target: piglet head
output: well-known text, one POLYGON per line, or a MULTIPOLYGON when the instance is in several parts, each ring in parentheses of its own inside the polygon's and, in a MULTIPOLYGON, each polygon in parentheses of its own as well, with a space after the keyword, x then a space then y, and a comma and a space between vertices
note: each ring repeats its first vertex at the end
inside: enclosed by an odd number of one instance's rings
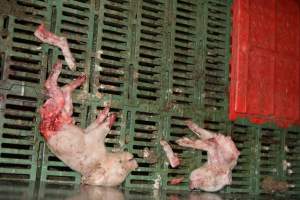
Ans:
POLYGON ((209 165, 204 165, 204 166, 193 171, 192 172, 190 176, 190 182, 189 186, 191 190, 200 188, 202 190, 210 192, 214 192, 219 190, 223 188, 225 184, 226 185, 227 185, 231 183, 231 171, 229 170, 225 167, 216 167, 209 165))
POLYGON ((128 152, 117 152, 111 153, 113 152, 108 152, 106 156, 107 156, 107 158, 103 163, 103 167, 105 171, 105 177, 106 177, 104 181, 106 186, 116 186, 123 182, 127 175, 132 171, 138 167, 137 163, 134 159, 132 154, 128 152))

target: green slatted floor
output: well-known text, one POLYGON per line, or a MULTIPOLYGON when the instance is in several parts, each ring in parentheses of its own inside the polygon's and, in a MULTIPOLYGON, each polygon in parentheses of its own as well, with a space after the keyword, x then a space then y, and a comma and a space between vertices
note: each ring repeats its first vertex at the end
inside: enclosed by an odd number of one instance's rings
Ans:
MULTIPOLYGON (((233 185, 223 188, 222 193, 244 193, 263 194, 261 187, 262 178, 267 175, 283 179, 296 186, 288 192, 294 195, 300 193, 300 156, 298 147, 300 143, 300 129, 297 127, 285 130, 269 124, 258 126, 243 120, 229 122, 227 117, 228 109, 228 95, 231 21, 230 16, 230 0, 63 0, 59 1, 43 0, 11 0, 7 5, 13 5, 18 12, 8 13, 0 13, 0 97, 0 179, 9 179, 39 181, 49 184, 60 183, 67 184, 80 182, 80 176, 68 168, 48 150, 37 129, 39 118, 37 110, 45 98, 42 86, 53 64, 58 58, 63 59, 60 50, 46 44, 41 44, 32 34, 39 23, 44 22, 52 32, 67 37, 72 52, 78 64, 76 72, 70 71, 64 63, 63 70, 59 80, 60 85, 69 82, 83 72, 89 76, 89 80, 73 94, 74 114, 77 125, 84 127, 95 119, 97 113, 109 101, 112 105, 112 111, 118 113, 117 121, 112 129, 112 134, 107 137, 106 144, 111 149, 117 148, 126 149, 133 153, 140 167, 129 175, 124 184, 128 188, 152 189, 154 185, 171 190, 188 190, 188 173, 206 161, 206 153, 179 147, 174 141, 180 137, 193 135, 184 124, 184 120, 191 119, 205 128, 231 135, 241 153, 237 166, 233 171, 233 185), (159 143, 160 138, 170 142, 175 152, 179 153, 183 164, 176 169, 169 168, 159 143), (147 147, 161 157, 155 164, 142 158, 140 153, 147 147), (180 185, 169 185, 170 178, 184 175, 185 179, 180 185), (291 168, 285 171, 281 164, 285 160, 291 163, 291 168)), ((136 195, 140 193, 132 191, 127 194, 136 195)), ((47 186, 41 184, 40 191, 47 186)))

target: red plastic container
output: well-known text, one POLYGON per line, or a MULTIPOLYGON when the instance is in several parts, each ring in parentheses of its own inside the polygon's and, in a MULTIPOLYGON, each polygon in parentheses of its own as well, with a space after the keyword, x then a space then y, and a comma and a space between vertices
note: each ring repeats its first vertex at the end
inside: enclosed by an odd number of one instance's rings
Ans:
POLYGON ((300 124, 300 70, 300 0, 235 0, 233 4, 233 20, 232 43, 230 98, 230 112, 229 116, 232 121, 240 117, 249 119, 255 123, 274 122, 281 127, 287 127, 293 124, 300 124))

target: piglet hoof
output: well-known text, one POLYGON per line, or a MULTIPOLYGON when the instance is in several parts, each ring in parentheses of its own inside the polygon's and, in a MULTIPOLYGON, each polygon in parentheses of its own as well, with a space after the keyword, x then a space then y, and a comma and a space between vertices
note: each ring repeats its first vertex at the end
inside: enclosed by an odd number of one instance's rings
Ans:
POLYGON ((85 74, 83 74, 78 77, 78 81, 80 85, 86 81, 87 77, 85 74))
POLYGON ((177 140, 176 139, 176 143, 181 146, 192 145, 194 142, 188 138, 185 137, 177 140))
POLYGON ((110 114, 108 117, 109 127, 111 129, 116 120, 116 114, 112 113, 114 114, 110 114))

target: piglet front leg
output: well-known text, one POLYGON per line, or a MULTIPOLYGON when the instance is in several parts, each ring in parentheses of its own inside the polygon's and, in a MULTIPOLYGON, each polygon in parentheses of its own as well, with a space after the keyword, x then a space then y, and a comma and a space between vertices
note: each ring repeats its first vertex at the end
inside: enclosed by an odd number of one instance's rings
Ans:
MULTIPOLYGON (((106 106, 98 115, 95 121, 90 124, 85 130, 86 133, 90 132, 95 129, 99 128, 103 123, 106 123, 110 129, 112 127, 116 119, 116 115, 109 112, 110 108, 109 106, 106 106)), ((108 133, 105 134, 105 135, 106 136, 108 133)))
POLYGON ((101 154, 102 154, 107 152, 105 146, 105 140, 106 136, 110 133, 112 127, 116 119, 116 115, 112 113, 109 112, 110 108, 107 106, 100 112, 99 113, 95 121, 94 121, 84 130, 85 136, 85 141, 88 146, 87 152, 88 151, 90 151, 90 159, 92 155, 97 157, 100 156, 94 153, 95 149, 102 149, 103 153, 101 152, 97 152, 101 154))
POLYGON ((200 139, 208 139, 214 137, 215 133, 212 132, 204 129, 200 127, 196 124, 191 121, 192 120, 188 120, 187 119, 186 124, 190 130, 196 134, 200 139))
POLYGON ((174 168, 180 165, 180 161, 177 154, 173 152, 173 151, 170 145, 164 140, 160 140, 160 143, 163 148, 163 149, 165 152, 170 164, 172 168, 174 168))

